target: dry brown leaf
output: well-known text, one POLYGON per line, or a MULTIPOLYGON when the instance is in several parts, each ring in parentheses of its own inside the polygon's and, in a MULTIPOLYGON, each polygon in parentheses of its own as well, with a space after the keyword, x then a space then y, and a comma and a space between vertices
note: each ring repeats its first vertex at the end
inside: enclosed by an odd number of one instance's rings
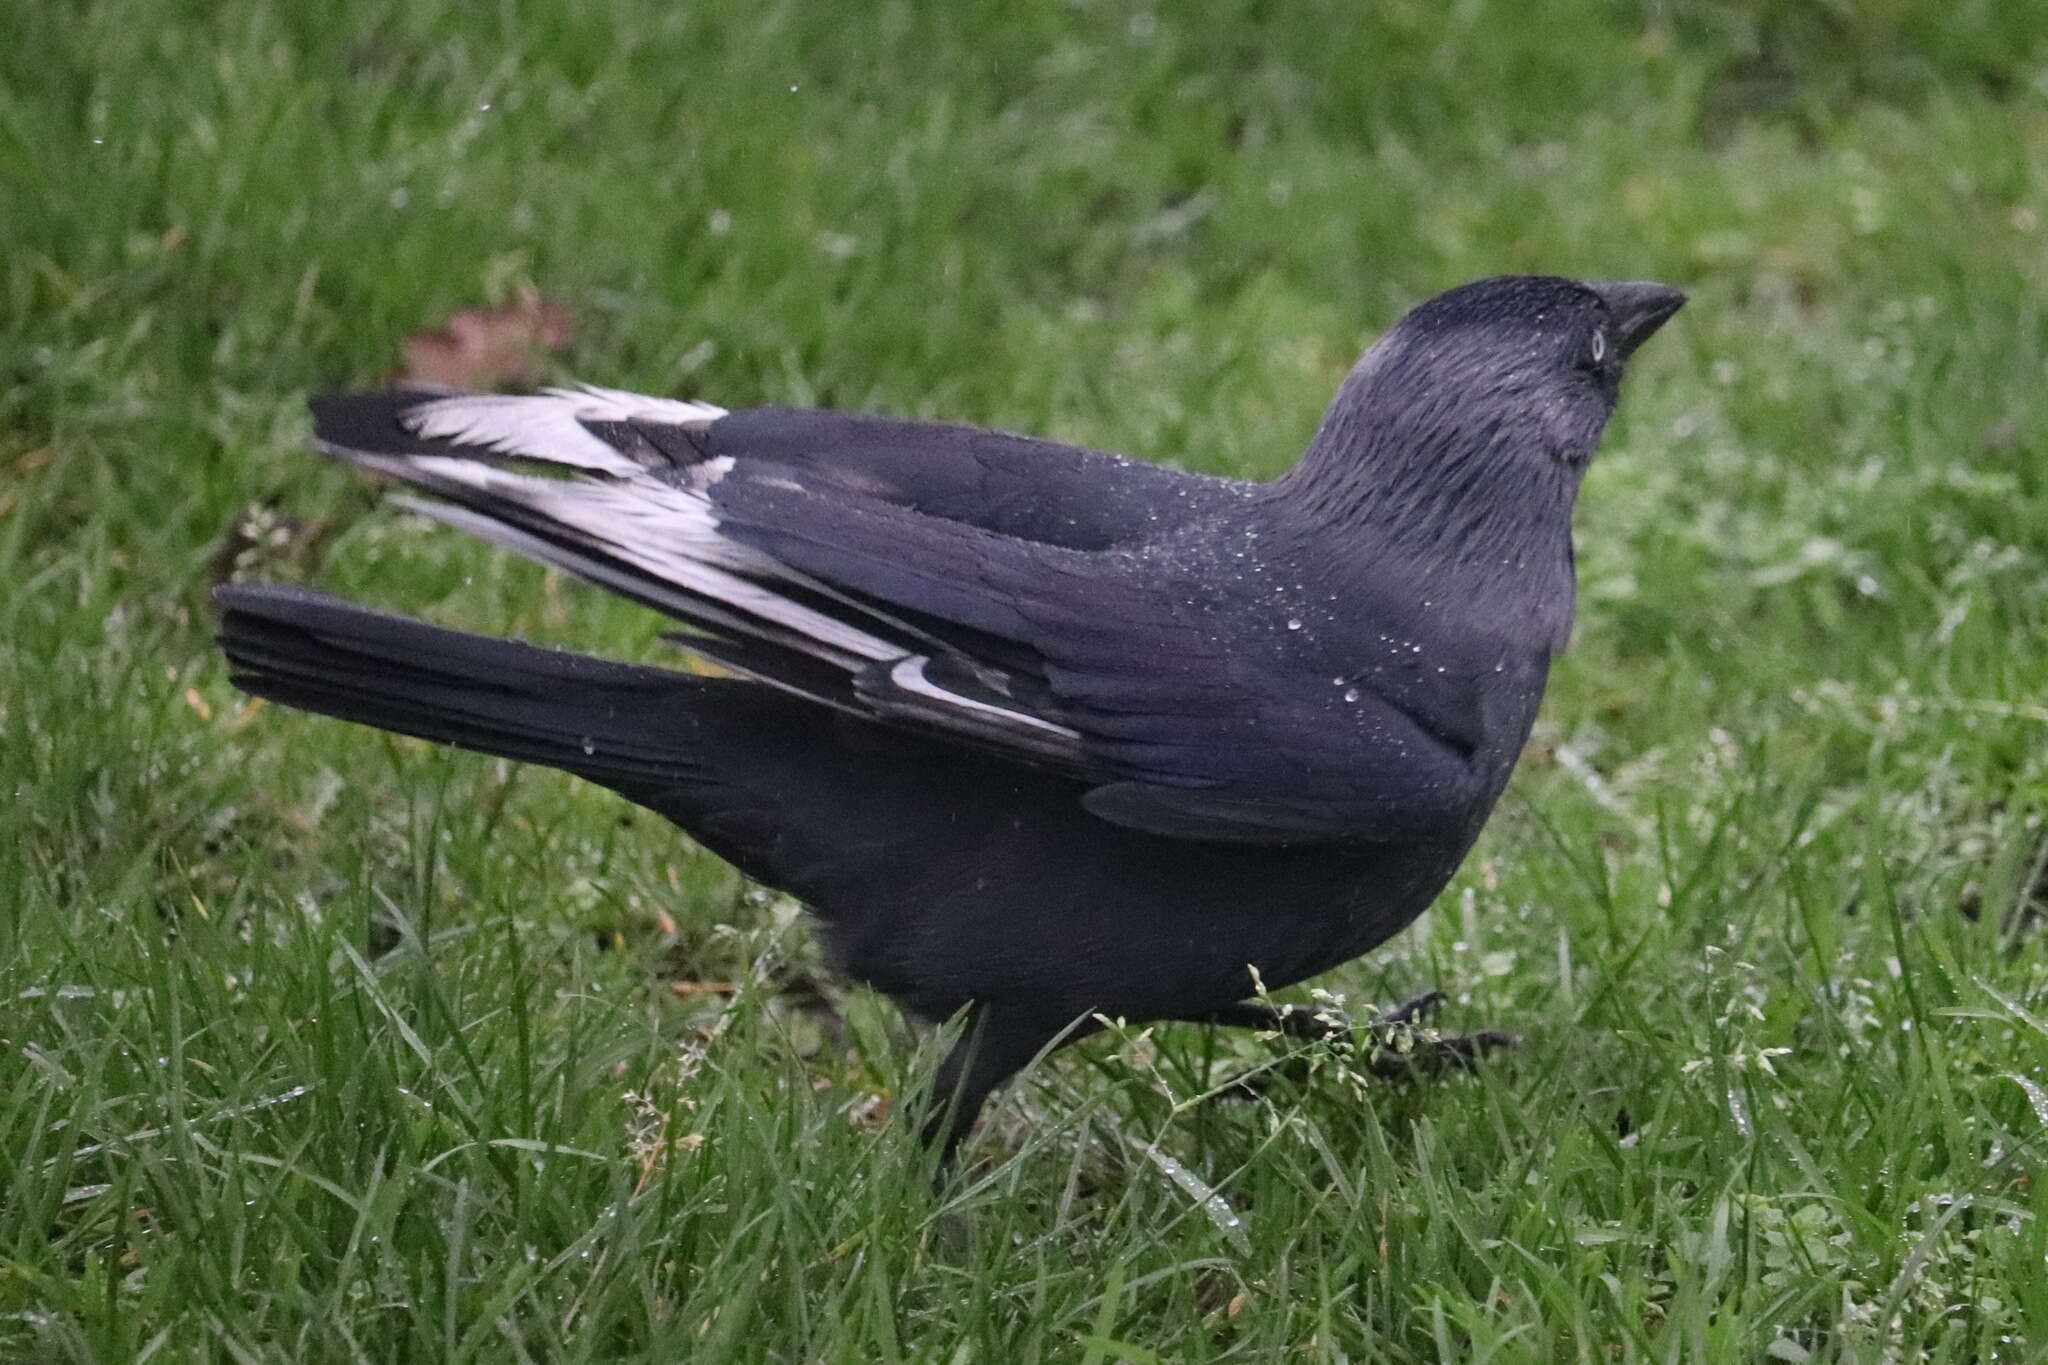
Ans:
POLYGON ((439 330, 415 332, 406 338, 404 381, 477 391, 533 381, 537 358, 567 344, 574 332, 574 317, 566 307, 528 290, 512 302, 499 306, 464 310, 451 316, 439 330))

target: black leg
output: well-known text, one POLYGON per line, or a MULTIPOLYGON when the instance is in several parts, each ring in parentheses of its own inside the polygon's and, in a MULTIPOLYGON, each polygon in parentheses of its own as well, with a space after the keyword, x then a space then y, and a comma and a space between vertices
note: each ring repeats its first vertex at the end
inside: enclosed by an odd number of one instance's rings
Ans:
POLYGON ((938 1068, 929 1093, 915 1111, 923 1143, 940 1151, 937 1181, 943 1184, 959 1143, 973 1127, 991 1093, 1027 1065, 1054 1040, 1065 1042, 1060 1030, 1001 1013, 976 1009, 972 1011, 964 1029, 938 1068))

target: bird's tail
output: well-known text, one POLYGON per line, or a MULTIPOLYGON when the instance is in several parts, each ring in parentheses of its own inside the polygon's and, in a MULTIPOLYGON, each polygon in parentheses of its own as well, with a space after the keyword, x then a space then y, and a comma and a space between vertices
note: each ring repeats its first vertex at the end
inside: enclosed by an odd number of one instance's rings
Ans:
POLYGON ((289 706, 480 752, 565 769, 619 790, 658 789, 696 775, 698 693, 713 680, 459 632, 356 606, 324 594, 280 585, 228 585, 215 590, 221 611, 220 638, 238 688, 289 706))

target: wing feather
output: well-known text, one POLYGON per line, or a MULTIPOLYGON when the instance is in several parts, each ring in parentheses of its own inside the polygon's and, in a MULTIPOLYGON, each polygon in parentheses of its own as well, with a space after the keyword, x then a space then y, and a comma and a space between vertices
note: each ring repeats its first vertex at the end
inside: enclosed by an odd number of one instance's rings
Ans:
MULTIPOLYGON (((720 434, 728 418, 720 408, 586 387, 521 398, 363 396, 316 405, 322 448, 435 496, 420 511, 663 611, 690 628, 676 642, 737 673, 832 708, 972 746, 1088 783, 1087 807, 1103 819, 1166 837, 1270 844, 1405 837, 1456 820, 1480 792, 1470 759, 1391 699, 1366 689, 1307 688, 1297 661, 1260 643, 1238 614, 1201 600, 1221 577, 1215 567, 1113 537, 1146 519, 1142 500, 1069 535, 1057 511, 1108 457, 1049 446, 1058 495, 1036 501, 1014 445, 989 446, 1005 460, 994 485, 947 460, 974 462, 973 447, 921 435, 916 459, 895 466, 869 448, 846 470, 804 452, 786 420, 749 456, 720 434), (508 461, 552 466, 553 478, 506 467, 508 461), (994 491, 978 506, 967 490, 976 476, 994 491)), ((1142 481, 1100 472, 1116 497, 1171 495, 1182 476, 1137 465, 1142 481)), ((1243 506, 1240 493, 1213 480, 1187 480, 1188 502, 1220 517, 1243 506)))

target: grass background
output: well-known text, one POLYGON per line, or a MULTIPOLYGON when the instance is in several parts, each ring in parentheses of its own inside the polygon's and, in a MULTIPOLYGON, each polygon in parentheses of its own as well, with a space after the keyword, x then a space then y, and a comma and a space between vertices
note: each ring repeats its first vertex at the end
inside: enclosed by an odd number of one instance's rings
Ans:
POLYGON ((2048 1350, 2048 976, 2043 957, 2048 528, 2048 25, 2002 0, 1640 0, 949 4, 224 4, 74 0, 13 7, 0 53, 0 1097, 0 1358, 27 1360, 2030 1360, 2048 1350), (248 705, 224 685, 203 602, 224 536, 263 502, 283 529, 256 567, 451 622, 645 657, 652 623, 635 611, 392 513, 301 449, 303 391, 390 374, 405 334, 531 288, 572 305, 582 327, 550 373, 740 404, 787 400, 972 419, 1245 475, 1284 469, 1355 351, 1417 298, 1470 277, 1519 270, 1667 279, 1695 291, 1692 307, 1644 353, 1581 508, 1582 622, 1516 786, 1453 889, 1396 944, 1322 983, 1359 1005, 1442 984, 1455 1026, 1514 1025, 1527 1046, 1477 1079, 1361 1092, 1336 1067, 1257 1106, 1184 1104, 1259 1045, 1178 1027, 1076 1048, 1010 1091, 943 1200, 881 1111, 929 1063, 877 1003, 823 982, 801 921, 655 822, 569 780, 248 705))

